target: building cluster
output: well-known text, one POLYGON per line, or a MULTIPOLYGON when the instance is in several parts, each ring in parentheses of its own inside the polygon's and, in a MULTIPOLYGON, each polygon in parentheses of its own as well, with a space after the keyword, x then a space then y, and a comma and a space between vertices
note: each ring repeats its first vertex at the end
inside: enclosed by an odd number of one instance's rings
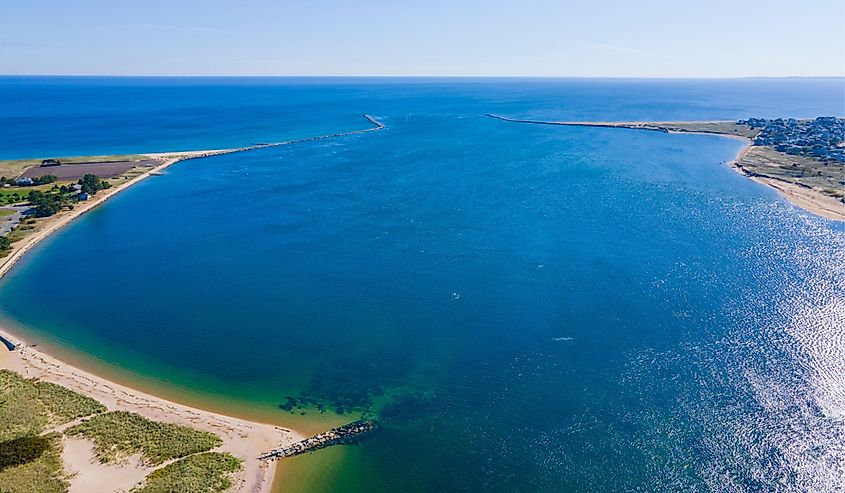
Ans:
POLYGON ((751 118, 747 120, 738 120, 738 124, 749 126, 762 129, 760 133, 755 140, 755 145, 768 146, 786 154, 797 155, 845 163, 845 119, 833 117, 819 117, 813 120, 751 118))

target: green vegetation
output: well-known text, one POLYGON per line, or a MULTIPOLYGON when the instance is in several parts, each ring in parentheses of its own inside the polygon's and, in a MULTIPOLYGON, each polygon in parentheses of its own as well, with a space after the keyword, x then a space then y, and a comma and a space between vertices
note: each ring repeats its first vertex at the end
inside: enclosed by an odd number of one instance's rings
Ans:
POLYGON ((39 399, 47 408, 51 415, 51 424, 64 424, 79 418, 107 411, 106 407, 96 400, 72 391, 62 386, 38 380, 30 380, 37 390, 39 399))
POLYGON ((0 236, 0 257, 8 255, 11 247, 11 239, 6 236, 0 236))
MULTIPOLYGON (((36 178, 32 178, 32 184, 27 186, 36 186, 49 184, 53 183, 57 181, 57 177, 53 175, 44 175, 36 178)), ((0 176, 0 186, 7 184, 12 186, 16 186, 16 178, 8 178, 4 176, 0 176)))
POLYGON ((208 452, 194 455, 185 458, 152 472, 141 486, 132 490, 132 493, 169 493, 176 492, 219 493, 228 489, 231 485, 230 475, 240 470, 242 466, 241 460, 227 453, 208 452))
POLYGON ((49 412, 44 404, 37 397, 38 393, 34 386, 21 376, 14 373, 3 370, 0 373, 0 421, 3 425, 0 429, 0 441, 6 441, 41 433, 49 423, 49 412))
MULTIPOLYGON (((5 237, 9 239, 10 243, 14 243, 22 239, 35 231, 35 219, 28 219, 23 221, 9 233, 5 237)), ((9 250, 4 250, 8 254, 9 250)), ((1 252, 0 256, 2 256, 1 252)))
POLYGON ((67 491, 68 484, 63 475, 60 434, 56 433, 41 435, 47 427, 60 425, 77 418, 105 410, 104 406, 95 400, 69 390, 63 387, 34 379, 27 379, 12 371, 0 370, 0 455, 0 492, 58 493, 67 491))
POLYGON ((28 200, 29 193, 34 190, 46 193, 58 190, 58 183, 50 183, 35 186, 17 187, 0 187, 0 204, 14 204, 24 202, 28 200))
POLYGON ((34 190, 29 192, 28 198, 30 203, 35 206, 35 217, 48 217, 58 212, 68 204, 68 199, 65 194, 52 192, 48 193, 34 190))
POLYGON ((0 370, 0 423, 4 423, 0 430, 0 442, 40 434, 47 426, 58 426, 78 418, 105 411, 106 407, 95 400, 57 385, 33 379, 27 379, 16 373, 8 370, 0 370))
POLYGON ((88 173, 83 176, 79 183, 82 187, 81 192, 93 195, 97 193, 97 191, 110 188, 111 184, 105 180, 100 180, 96 175, 88 173))
POLYGON ((170 459, 184 457, 191 454, 208 451, 222 444, 222 439, 213 433, 200 431, 184 426, 153 421, 134 413, 122 411, 115 411, 98 415, 85 422, 66 430, 67 435, 81 435, 95 442, 95 453, 102 462, 111 462, 121 457, 141 453, 144 460, 150 464, 157 465, 170 459))
POLYGON ((43 436, 29 436, 7 441, 0 443, 0 492, 20 493, 63 493, 67 491, 69 485, 63 473, 63 464, 61 458, 61 439, 59 433, 53 433, 43 436))
MULTIPOLYGON (((35 206, 35 213, 36 217, 46 217, 54 215, 70 204, 76 191, 71 187, 54 185, 49 191, 37 190, 31 190, 28 195, 28 199, 31 204, 35 206)), ((108 181, 99 179, 95 174, 87 174, 77 182, 81 187, 81 192, 93 195, 101 190, 110 188, 112 186, 108 181)))
POLYGON ((147 463, 158 465, 172 458, 178 460, 151 473, 143 484, 132 490, 136 493, 179 492, 223 492, 231 486, 231 474, 242 468, 241 460, 227 453, 208 452, 223 443, 217 435, 178 425, 152 421, 134 413, 119 411, 110 412, 97 401, 55 384, 27 378, 8 370, 0 370, 0 481, 0 493, 65 493, 69 486, 61 457, 61 433, 43 433, 51 427, 67 423, 79 418, 94 415, 86 421, 64 431, 67 436, 80 436, 94 441, 96 455, 104 462, 140 452, 147 463))

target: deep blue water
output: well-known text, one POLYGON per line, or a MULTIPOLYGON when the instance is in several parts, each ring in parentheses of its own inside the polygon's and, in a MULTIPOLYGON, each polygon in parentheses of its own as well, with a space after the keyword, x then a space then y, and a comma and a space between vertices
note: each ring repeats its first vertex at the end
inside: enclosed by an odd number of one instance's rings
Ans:
POLYGON ((386 126, 384 131, 184 162, 122 194, 42 244, 13 270, 0 289, 0 309, 34 336, 61 343, 138 372, 296 419, 341 411, 351 419, 367 411, 380 419, 381 429, 308 488, 341 491, 834 491, 845 489, 845 294, 845 229, 800 210, 725 166, 742 144, 726 138, 608 129, 535 126, 496 121, 483 114, 574 120, 683 120, 844 114, 842 79, 652 80, 183 79, 0 78, 0 158, 226 147, 368 127, 361 113, 376 115, 386 126), (307 403, 292 416, 278 407, 288 395, 307 403))

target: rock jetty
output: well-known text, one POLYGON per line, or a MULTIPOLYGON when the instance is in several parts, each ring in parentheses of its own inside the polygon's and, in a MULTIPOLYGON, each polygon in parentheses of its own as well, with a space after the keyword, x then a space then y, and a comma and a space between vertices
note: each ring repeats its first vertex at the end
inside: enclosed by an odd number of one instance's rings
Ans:
POLYGON ((286 447, 271 450, 259 456, 258 460, 276 460, 281 458, 294 456, 335 445, 356 443, 364 435, 374 431, 376 427, 376 422, 364 420, 359 420, 343 426, 331 429, 328 431, 311 437, 286 447))

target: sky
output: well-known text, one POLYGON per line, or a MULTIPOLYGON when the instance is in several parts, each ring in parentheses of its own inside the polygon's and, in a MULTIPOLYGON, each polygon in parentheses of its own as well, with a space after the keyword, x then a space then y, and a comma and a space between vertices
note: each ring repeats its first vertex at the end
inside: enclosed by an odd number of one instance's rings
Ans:
POLYGON ((634 77, 845 76, 845 0, 581 0, 532 0, 512 1, 482 0, 302 0, 117 0, 0 0, 0 75, 352 75, 634 77))

